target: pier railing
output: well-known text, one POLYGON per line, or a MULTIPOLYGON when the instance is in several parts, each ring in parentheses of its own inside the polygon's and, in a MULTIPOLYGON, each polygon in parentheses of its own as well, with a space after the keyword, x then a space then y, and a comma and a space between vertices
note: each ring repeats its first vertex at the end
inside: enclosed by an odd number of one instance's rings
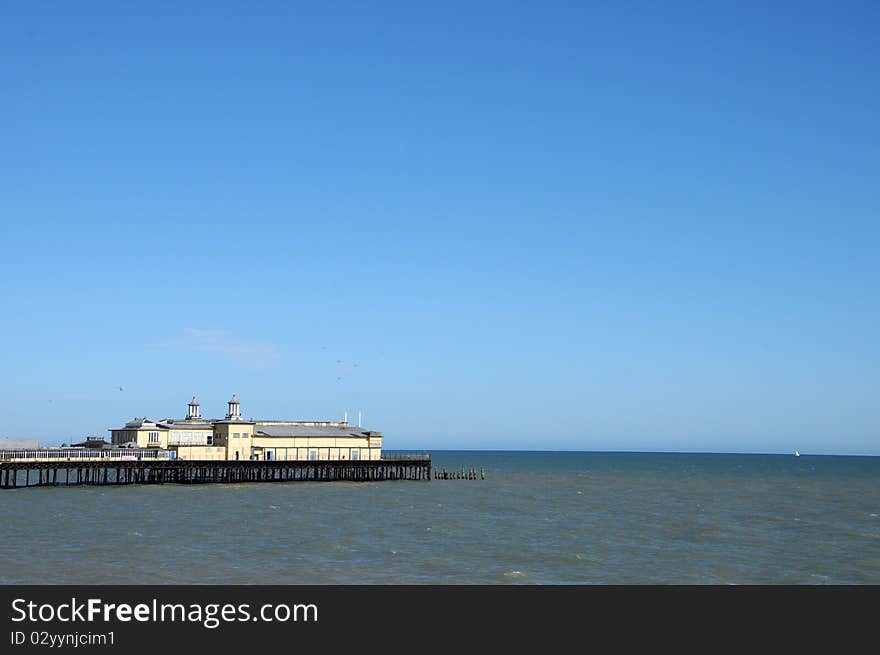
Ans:
POLYGON ((171 451, 156 449, 108 449, 104 450, 94 449, 43 449, 41 450, 0 450, 0 461, 119 461, 166 460, 171 459, 171 451))

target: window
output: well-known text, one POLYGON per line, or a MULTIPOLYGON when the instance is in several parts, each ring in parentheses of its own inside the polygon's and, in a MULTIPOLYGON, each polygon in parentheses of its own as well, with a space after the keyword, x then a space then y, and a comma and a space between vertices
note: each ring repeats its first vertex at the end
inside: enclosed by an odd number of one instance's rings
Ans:
POLYGON ((242 438, 248 438, 249 434, 245 432, 246 433, 242 433, 242 438))
POLYGON ((152 431, 148 433, 149 444, 150 443, 158 443, 159 441, 159 433, 156 431, 152 431))
POLYGON ((240 438, 240 433, 233 433, 233 438, 240 438))
POLYGON ((239 460, 240 452, 236 450, 235 453, 235 459, 238 460, 239 460))
POLYGON ((208 433, 206 437, 206 443, 209 447, 213 445, 213 435, 209 433, 208 433))
POLYGON ((318 453, 317 449, 310 449, 308 454, 309 460, 317 460, 318 458, 318 453))
POLYGON ((354 448, 350 449, 350 459, 353 460, 359 460, 360 458, 360 449, 358 448, 354 448))

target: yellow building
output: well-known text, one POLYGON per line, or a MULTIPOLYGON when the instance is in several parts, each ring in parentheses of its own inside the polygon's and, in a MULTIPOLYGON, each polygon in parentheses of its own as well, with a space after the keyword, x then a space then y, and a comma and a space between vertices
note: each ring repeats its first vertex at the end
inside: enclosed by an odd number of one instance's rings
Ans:
POLYGON ((203 419, 200 414, 200 406, 195 397, 190 401, 186 418, 152 421, 145 417, 132 419, 121 428, 110 430, 112 444, 171 450, 175 458, 193 460, 381 460, 382 433, 351 425, 346 421, 312 421, 248 420, 242 418, 238 398, 234 394, 228 402, 228 411, 224 419, 203 419))

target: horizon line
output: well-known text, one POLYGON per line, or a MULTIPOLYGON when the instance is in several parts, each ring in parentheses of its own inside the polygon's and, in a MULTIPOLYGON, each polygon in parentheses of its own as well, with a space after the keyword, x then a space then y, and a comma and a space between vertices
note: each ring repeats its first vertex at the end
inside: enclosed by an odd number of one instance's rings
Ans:
POLYGON ((623 454, 667 454, 700 455, 712 454, 723 455, 752 455, 807 456, 870 457, 880 457, 880 453, 857 453, 782 451, 731 451, 709 450, 629 450, 595 449, 588 450, 574 449, 541 449, 519 448, 382 448, 387 451, 413 451, 436 452, 487 452, 510 453, 544 453, 623 454))

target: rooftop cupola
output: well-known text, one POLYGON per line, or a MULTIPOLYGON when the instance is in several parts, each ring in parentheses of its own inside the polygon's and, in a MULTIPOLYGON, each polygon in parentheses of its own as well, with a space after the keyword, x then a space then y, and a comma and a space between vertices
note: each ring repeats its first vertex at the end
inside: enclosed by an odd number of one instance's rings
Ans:
POLYGON ((195 396, 194 396, 188 405, 188 410, 187 419, 200 419, 200 407, 198 402, 195 396))
POLYGON ((228 412, 226 416, 226 420, 236 420, 241 418, 239 401, 234 393, 231 398, 228 402, 228 412))

